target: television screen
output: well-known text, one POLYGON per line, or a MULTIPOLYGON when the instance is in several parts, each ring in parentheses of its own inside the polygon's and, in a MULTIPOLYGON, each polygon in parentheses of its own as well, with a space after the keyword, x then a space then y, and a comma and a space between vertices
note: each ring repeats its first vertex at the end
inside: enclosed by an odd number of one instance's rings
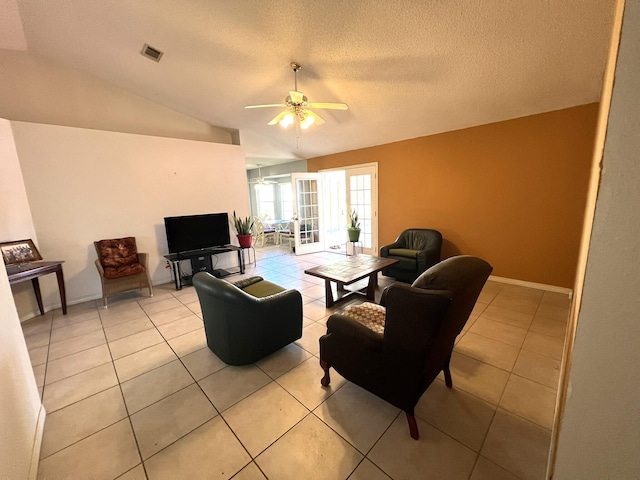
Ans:
POLYGON ((229 223, 228 214, 224 213, 169 217, 164 218, 169 253, 177 253, 216 247, 226 245, 230 243, 229 223))

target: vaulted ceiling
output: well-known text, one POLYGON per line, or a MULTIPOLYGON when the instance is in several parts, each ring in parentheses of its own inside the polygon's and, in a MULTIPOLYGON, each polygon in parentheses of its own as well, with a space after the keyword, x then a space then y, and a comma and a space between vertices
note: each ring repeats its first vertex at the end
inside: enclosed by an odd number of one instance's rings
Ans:
POLYGON ((163 0, 8 0, 0 10, 0 48, 24 49, 98 77, 138 95, 215 126, 237 130, 249 163, 272 164, 339 152, 483 124, 598 101, 609 42, 614 0, 524 0, 520 1, 472 0, 435 1, 431 0, 163 0), (280 103, 293 87, 292 60, 302 64, 297 87, 313 102, 346 102, 349 111, 317 110, 327 123, 299 133, 266 124, 279 112, 278 108, 246 110, 245 104, 280 103), (159 64, 140 55, 144 43, 165 52, 159 64))

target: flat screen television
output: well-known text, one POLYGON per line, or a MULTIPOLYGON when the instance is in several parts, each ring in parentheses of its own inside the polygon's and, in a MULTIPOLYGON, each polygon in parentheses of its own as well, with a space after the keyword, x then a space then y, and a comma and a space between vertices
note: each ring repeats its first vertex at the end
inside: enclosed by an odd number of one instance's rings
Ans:
POLYGON ((164 218, 169 253, 179 253, 216 247, 230 244, 230 237, 228 213, 221 213, 168 217, 164 218))

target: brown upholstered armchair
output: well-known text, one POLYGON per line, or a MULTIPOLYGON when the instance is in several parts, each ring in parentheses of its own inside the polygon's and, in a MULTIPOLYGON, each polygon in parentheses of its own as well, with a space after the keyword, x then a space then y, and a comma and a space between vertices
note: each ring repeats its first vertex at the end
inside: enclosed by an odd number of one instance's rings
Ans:
POLYGON ((392 244, 381 247, 380 252, 380 257, 397 259, 398 263, 382 270, 382 274, 410 284, 423 272, 440 261, 442 242, 442 234, 436 230, 428 229, 414 229, 404 230, 392 244))
POLYGON ((325 372, 320 384, 327 387, 330 382, 330 368, 332 367, 347 379, 405 411, 411 437, 417 440, 419 435, 414 409, 420 398, 440 372, 444 372, 446 385, 451 388, 452 382, 449 364, 456 337, 461 332, 492 269, 484 260, 470 256, 457 256, 445 260, 427 270, 410 286, 397 284, 389 286, 383 293, 380 305, 366 303, 348 308, 341 314, 334 314, 327 320, 327 334, 320 338, 320 364, 325 372))
POLYGON ((102 290, 103 306, 107 309, 107 297, 133 290, 140 290, 148 287, 150 297, 154 295, 148 269, 148 254, 137 252, 135 237, 124 237, 126 238, 102 240, 94 242, 98 258, 94 261, 102 282, 102 290))

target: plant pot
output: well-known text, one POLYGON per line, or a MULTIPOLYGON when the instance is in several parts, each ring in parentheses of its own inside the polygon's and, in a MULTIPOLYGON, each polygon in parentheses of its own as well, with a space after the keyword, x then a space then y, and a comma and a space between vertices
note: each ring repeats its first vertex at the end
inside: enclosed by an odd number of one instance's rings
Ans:
POLYGON ((349 228, 347 229, 348 233, 348 237, 350 242, 357 242, 359 239, 361 229, 359 228, 349 228))
POLYGON ((249 235, 237 235, 238 240, 239 242, 239 246, 242 248, 247 248, 251 247, 252 243, 252 234, 247 234, 249 235))

